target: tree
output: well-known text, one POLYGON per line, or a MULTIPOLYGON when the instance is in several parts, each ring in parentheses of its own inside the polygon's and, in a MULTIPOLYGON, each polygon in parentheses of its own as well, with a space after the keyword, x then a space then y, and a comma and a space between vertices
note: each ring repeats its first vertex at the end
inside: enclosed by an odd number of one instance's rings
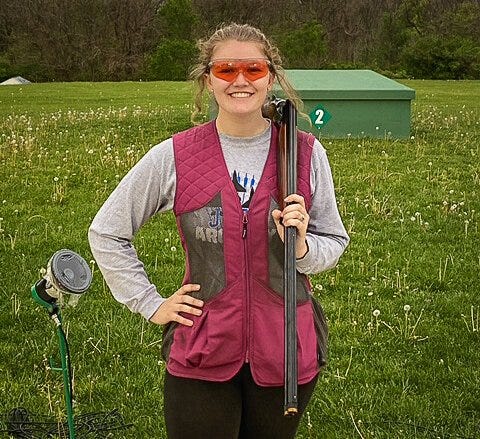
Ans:
POLYGON ((480 5, 467 0, 451 10, 446 11, 429 24, 429 32, 424 32, 417 38, 411 38, 403 53, 403 60, 408 73, 418 78, 449 79, 472 79, 480 77, 480 5))
POLYGON ((402 57, 402 52, 409 39, 409 29, 399 19, 397 14, 389 12, 384 14, 378 33, 377 39, 377 45, 374 56, 378 65, 380 65, 385 69, 396 70, 400 68, 402 57))
POLYGON ((477 77, 475 46, 480 46, 480 5, 478 0, 336 0, 277 0, 273 3, 269 0, 111 0, 4 0, 0 9, 0 76, 19 74, 33 80, 120 80, 147 77, 168 79, 164 64, 168 60, 172 78, 186 78, 186 63, 192 64, 195 41, 210 34, 219 25, 233 21, 251 24, 258 27, 277 42, 289 67, 314 68, 336 65, 377 67, 403 73, 408 65, 409 74, 425 76, 434 71, 436 75, 458 77, 477 77), (430 62, 441 64, 437 71, 430 62), (422 49, 425 53, 422 67, 422 49))
POLYGON ((149 64, 149 79, 183 81, 187 79, 192 62, 197 56, 197 49, 194 43, 190 41, 170 38, 171 39, 164 39, 157 47, 155 51, 151 56, 149 64))
POLYGON ((314 22, 310 22, 303 25, 299 28, 282 35, 278 38, 278 44, 281 52, 285 59, 285 67, 292 68, 309 68, 311 69, 320 68, 325 62, 326 47, 325 42, 325 32, 322 26, 318 23, 314 22))
POLYGON ((167 0, 163 5, 159 11, 159 19, 162 24, 163 30, 163 36, 153 53, 149 56, 148 69, 148 75, 150 79, 169 80, 175 80, 182 81, 187 79, 192 62, 196 57, 198 52, 196 48, 195 39, 196 27, 199 19, 194 10, 191 0, 167 0))
POLYGON ((200 20, 193 7, 192 0, 167 0, 161 7, 158 14, 160 23, 163 30, 162 36, 165 38, 170 38, 180 40, 194 40, 196 37, 196 28, 200 20))
POLYGON ((8 35, 8 46, 4 54, 17 72, 37 81, 46 80, 84 80, 129 79, 136 75, 144 59, 144 52, 154 47, 156 31, 155 15, 159 0, 85 0, 81 2, 69 0, 16 0, 8 9, 6 20, 11 30, 8 35))

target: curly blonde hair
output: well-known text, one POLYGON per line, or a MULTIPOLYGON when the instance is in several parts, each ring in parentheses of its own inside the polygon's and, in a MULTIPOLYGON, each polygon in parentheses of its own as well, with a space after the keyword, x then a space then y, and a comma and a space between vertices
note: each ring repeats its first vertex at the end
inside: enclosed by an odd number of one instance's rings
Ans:
POLYGON ((298 95, 286 77, 285 72, 282 66, 282 60, 278 50, 267 38, 260 30, 247 24, 230 23, 219 28, 206 40, 200 40, 196 43, 199 50, 198 62, 192 69, 190 76, 194 83, 195 88, 194 97, 194 110, 192 114, 191 119, 194 124, 201 123, 197 119, 203 112, 204 95, 206 88, 206 79, 205 74, 208 73, 208 66, 215 48, 218 44, 230 40, 242 42, 250 42, 259 44, 264 54, 271 64, 271 70, 280 86, 288 99, 290 99, 300 113, 304 105, 298 95))

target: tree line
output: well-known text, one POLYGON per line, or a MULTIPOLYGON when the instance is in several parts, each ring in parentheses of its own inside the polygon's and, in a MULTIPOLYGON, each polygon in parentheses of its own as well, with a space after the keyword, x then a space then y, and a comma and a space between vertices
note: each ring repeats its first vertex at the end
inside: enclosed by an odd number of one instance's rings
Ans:
POLYGON ((221 24, 230 22, 249 23, 262 29, 278 46, 283 55, 285 68, 371 68, 392 77, 447 79, 480 79, 480 2, 476 0, 302 0, 143 0, 8 0, 0 10, 0 80, 17 74, 34 81, 185 80, 197 52, 195 41, 208 35, 221 24))

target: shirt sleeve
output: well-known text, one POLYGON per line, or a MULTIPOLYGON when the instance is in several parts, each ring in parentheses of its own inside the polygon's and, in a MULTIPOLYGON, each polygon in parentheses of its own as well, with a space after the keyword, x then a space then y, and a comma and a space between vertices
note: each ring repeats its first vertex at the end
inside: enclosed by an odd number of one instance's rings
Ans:
POLYGON ((316 139, 312 153, 311 174, 312 201, 309 213, 310 217, 306 238, 308 247, 308 251, 304 257, 297 260, 296 265, 299 272, 307 274, 313 274, 328 270, 336 265, 340 257, 349 243, 349 238, 339 214, 336 202, 332 175, 326 152, 323 146, 316 139))
POLYGON ((150 281, 132 243, 132 239, 141 226, 157 213, 172 209, 174 199, 176 182, 172 139, 168 139, 152 148, 126 175, 105 202, 96 215, 89 229, 88 237, 92 253, 103 276, 115 299, 126 306, 132 311, 140 314, 148 320, 165 300, 150 281))

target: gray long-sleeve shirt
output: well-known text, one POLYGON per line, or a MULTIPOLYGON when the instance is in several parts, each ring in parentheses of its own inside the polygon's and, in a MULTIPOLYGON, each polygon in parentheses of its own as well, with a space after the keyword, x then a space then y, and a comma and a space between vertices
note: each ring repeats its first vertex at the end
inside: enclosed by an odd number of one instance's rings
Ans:
MULTIPOLYGON (((138 230, 155 214, 173 209, 176 186, 176 177, 173 146, 173 140, 169 138, 152 148, 127 174, 108 198, 95 217, 90 227, 88 236, 93 255, 114 297, 132 311, 140 314, 149 320, 165 299, 159 294, 155 285, 151 283, 131 241, 138 230)), ((297 270, 306 274, 318 273, 334 267, 349 242, 349 238, 343 225, 337 209, 331 172, 325 150, 319 141, 315 141, 311 162, 311 177, 312 203, 307 233, 308 253, 301 259, 297 260, 297 270)), ((230 175, 237 180, 241 202, 247 210, 249 194, 253 193, 259 181, 269 150, 271 131, 269 127, 263 134, 250 138, 238 138, 220 134, 220 143, 230 175)))

